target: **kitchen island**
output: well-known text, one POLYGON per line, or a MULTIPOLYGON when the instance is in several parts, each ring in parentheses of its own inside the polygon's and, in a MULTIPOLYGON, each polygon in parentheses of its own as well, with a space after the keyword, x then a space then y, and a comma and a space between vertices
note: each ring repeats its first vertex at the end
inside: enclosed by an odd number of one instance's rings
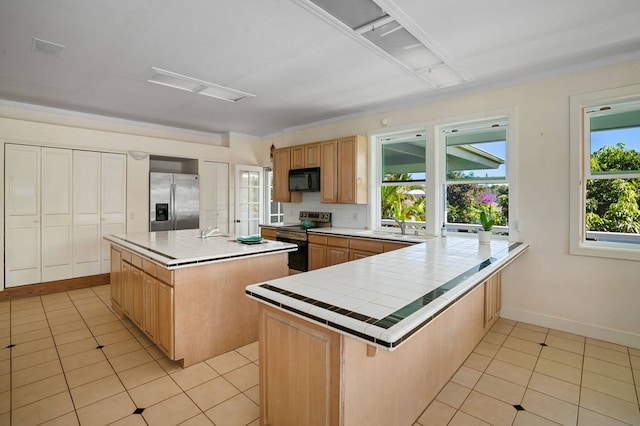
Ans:
POLYGON ((451 377, 498 318, 500 307, 501 270, 528 248, 527 244, 495 239, 488 245, 480 245, 472 235, 427 239, 424 243, 299 275, 248 286, 246 290, 248 297, 260 301, 260 387, 262 424, 351 425, 411 425, 451 377))
POLYGON ((182 230, 105 236, 111 244, 111 297, 113 310, 122 317, 127 317, 149 337, 170 359, 178 361, 185 367, 256 341, 258 337, 258 303, 244 297, 244 289, 249 284, 286 276, 288 272, 287 261, 288 252, 296 249, 296 245, 272 241, 261 241, 243 245, 233 236, 218 234, 202 239, 198 230, 182 230))

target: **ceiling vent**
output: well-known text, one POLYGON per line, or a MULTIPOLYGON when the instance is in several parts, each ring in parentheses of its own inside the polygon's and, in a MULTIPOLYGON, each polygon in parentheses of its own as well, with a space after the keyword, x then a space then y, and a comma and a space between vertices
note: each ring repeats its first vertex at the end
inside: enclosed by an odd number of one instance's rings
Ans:
POLYGON ((147 81, 156 84, 203 95, 230 102, 237 102, 243 99, 255 97, 255 95, 212 83, 153 67, 149 72, 150 76, 147 81))
POLYGON ((342 0, 309 0, 316 6, 336 19, 349 28, 354 36, 363 38, 396 60, 415 75, 437 88, 464 83, 465 79, 457 72, 445 63, 443 59, 437 55, 392 16, 372 0, 354 0, 346 2, 342 0))
POLYGON ((61 56, 62 52, 65 48, 65 46, 48 41, 40 39, 34 37, 32 43, 32 51, 44 54, 58 58, 61 56))

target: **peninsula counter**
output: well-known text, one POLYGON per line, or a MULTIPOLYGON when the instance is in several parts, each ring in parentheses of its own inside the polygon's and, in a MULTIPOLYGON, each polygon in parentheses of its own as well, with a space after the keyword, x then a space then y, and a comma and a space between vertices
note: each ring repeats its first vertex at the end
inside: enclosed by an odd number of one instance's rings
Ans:
POLYGON ((444 238, 430 238, 424 243, 347 263, 247 287, 246 295, 260 302, 260 380, 262 424, 385 425, 411 425, 463 362, 498 318, 500 306, 501 270, 529 247, 525 244, 495 239, 488 245, 479 245, 477 239, 470 236, 451 236, 444 238))
POLYGON ((244 297, 244 288, 249 284, 286 276, 288 272, 287 261, 288 252, 296 249, 296 245, 272 241, 250 244, 239 243, 234 236, 222 234, 200 239, 198 230, 182 230, 105 236, 111 244, 111 292, 112 306, 116 313, 127 317, 149 337, 170 359, 178 361, 185 367, 250 343, 258 339, 258 304, 244 297))

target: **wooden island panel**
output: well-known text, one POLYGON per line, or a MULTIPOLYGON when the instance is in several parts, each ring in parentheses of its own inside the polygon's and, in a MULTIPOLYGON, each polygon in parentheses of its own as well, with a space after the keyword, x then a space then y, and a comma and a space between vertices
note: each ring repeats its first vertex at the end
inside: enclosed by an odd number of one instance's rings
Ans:
POLYGON ((171 270, 164 266, 143 258, 122 247, 112 245, 112 305, 118 315, 128 317, 172 360, 180 361, 182 366, 186 367, 253 342, 258 339, 258 302, 245 297, 246 285, 288 276, 287 252, 250 256, 171 270))
POLYGON ((261 425, 288 424, 338 425, 411 425, 450 379, 498 318, 500 271, 486 281, 480 284, 413 335, 410 340, 391 352, 378 349, 368 344, 316 325, 265 304, 260 304, 260 397, 261 425))

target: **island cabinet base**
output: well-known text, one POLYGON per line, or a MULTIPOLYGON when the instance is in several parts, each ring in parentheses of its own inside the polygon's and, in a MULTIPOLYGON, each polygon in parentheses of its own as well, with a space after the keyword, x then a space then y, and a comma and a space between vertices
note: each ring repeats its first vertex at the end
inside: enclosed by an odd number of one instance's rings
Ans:
POLYGON ((258 340, 258 302, 245 297, 245 286, 286 276, 288 272, 287 253, 279 253, 241 258, 171 270, 144 259, 139 262, 140 257, 123 248, 112 246, 112 264, 111 275, 112 305, 115 312, 130 319, 171 359, 178 361, 186 367, 243 346, 258 340))
POLYGON ((376 350, 371 345, 314 324, 264 304, 260 304, 260 371, 261 425, 381 425, 412 425, 458 369, 498 318, 500 277, 499 273, 471 291, 430 322, 394 351, 376 350), (493 311, 489 314, 485 313, 486 308, 493 311))

